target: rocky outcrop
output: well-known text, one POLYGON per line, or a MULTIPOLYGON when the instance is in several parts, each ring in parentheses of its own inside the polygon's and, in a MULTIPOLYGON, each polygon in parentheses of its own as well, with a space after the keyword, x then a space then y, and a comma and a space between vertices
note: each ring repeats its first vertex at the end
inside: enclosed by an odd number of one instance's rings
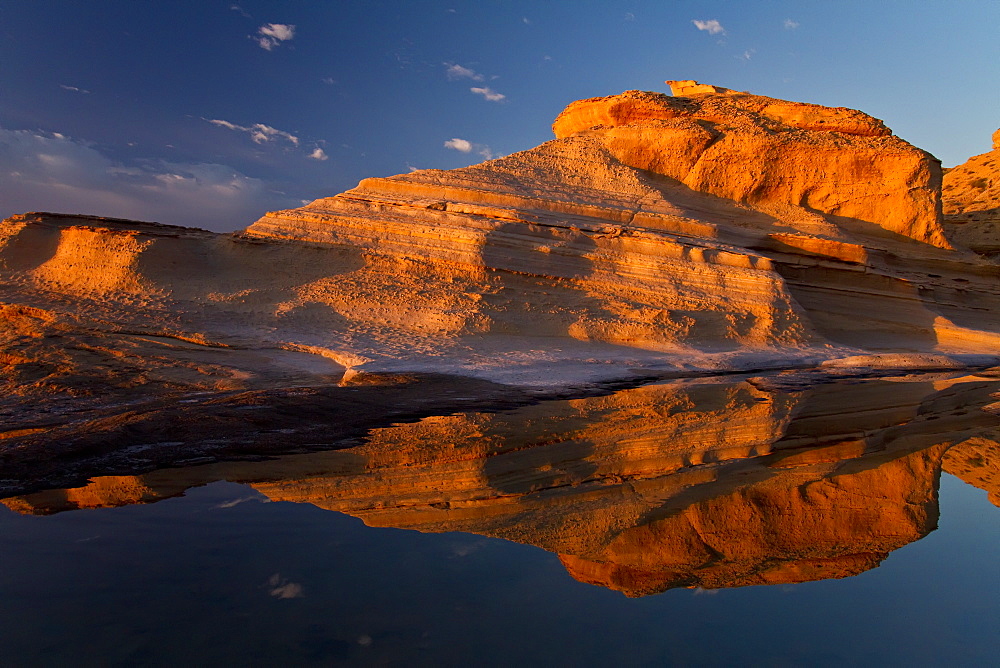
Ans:
POLYGON ((939 167, 935 158, 892 135, 882 122, 854 110, 828 108, 721 90, 676 97, 636 91, 572 103, 554 122, 557 139, 530 150, 456 171, 428 170, 364 181, 351 191, 290 211, 270 213, 247 229, 247 235, 350 245, 374 256, 416 260, 430 276, 443 267, 462 267, 462 275, 478 275, 519 293, 535 318, 520 320, 513 310, 476 319, 482 333, 543 331, 547 334, 666 351, 675 346, 756 349, 778 346, 788 352, 823 339, 843 345, 948 352, 994 351, 1000 329, 994 267, 947 248, 940 221, 939 167), (591 310, 585 318, 547 313, 548 293, 574 305, 565 289, 586 284, 591 310))
POLYGON ((941 235, 936 162, 860 111, 801 104, 680 81, 676 96, 638 92, 574 102, 555 120, 556 139, 535 148, 460 170, 427 170, 362 181, 356 188, 293 210, 268 213, 242 233, 230 234, 113 219, 34 213, 0 222, 0 333, 5 363, 0 369, 5 445, 11 452, 48 441, 87 448, 102 437, 114 444, 145 418, 124 407, 131 401, 187 401, 194 393, 255 393, 347 382, 356 373, 438 373, 527 388, 532 393, 581 391, 605 383, 731 370, 799 367, 830 363, 856 367, 945 368, 1000 360, 1000 267, 947 243, 941 235), (80 425, 81 407, 100 417, 102 428, 80 425))
POLYGON ((931 155, 892 135, 882 122, 855 110, 797 103, 732 91, 675 97, 631 90, 623 94, 574 102, 556 119, 553 129, 557 137, 571 137, 582 133, 600 140, 620 163, 673 178, 693 190, 744 203, 778 219, 798 219, 855 230, 871 225, 928 243, 947 247, 940 225, 940 165, 931 155))
POLYGON ((995 257, 1000 251, 1000 129, 993 133, 993 149, 986 153, 972 157, 964 163, 948 170, 943 178, 943 198, 945 227, 951 239, 980 253, 995 257))

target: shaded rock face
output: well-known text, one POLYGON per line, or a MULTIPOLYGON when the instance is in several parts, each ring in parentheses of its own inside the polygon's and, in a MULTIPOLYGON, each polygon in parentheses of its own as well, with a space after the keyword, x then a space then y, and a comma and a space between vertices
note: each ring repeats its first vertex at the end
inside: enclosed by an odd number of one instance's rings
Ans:
POLYGON ((943 453, 951 444, 960 449, 995 428, 996 418, 979 410, 999 388, 995 378, 941 376, 822 386, 791 392, 773 389, 774 379, 691 381, 641 387, 601 397, 542 403, 504 412, 441 415, 370 431, 363 443, 349 450, 298 455, 265 462, 234 462, 99 479, 82 488, 49 491, 3 500, 14 511, 34 513, 147 502, 180 494, 189 487, 220 479, 248 483, 272 500, 307 503, 359 517, 368 525, 434 532, 464 531, 531 544, 557 553, 572 577, 638 597, 677 587, 733 587, 847 577, 877 566, 889 552, 924 536, 937 525, 937 481, 943 453))
POLYGON ((946 229, 951 239, 980 253, 995 257, 1000 251, 1000 129, 993 134, 993 149, 986 153, 971 157, 964 163, 948 170, 943 179, 943 200, 946 229))

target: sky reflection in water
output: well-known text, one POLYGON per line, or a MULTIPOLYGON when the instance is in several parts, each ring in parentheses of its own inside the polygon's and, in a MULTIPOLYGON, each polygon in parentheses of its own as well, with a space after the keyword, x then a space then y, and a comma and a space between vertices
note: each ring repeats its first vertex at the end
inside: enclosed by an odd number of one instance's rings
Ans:
POLYGON ((81 505, 109 505, 188 492, 156 503, 33 516, 0 510, 0 616, 5 660, 13 664, 133 665, 224 664, 328 665, 332 663, 453 665, 572 664, 767 665, 877 663, 987 665, 1000 641, 996 626, 1000 514, 981 491, 947 474, 940 483, 940 522, 935 488, 940 464, 985 487, 995 461, 994 420, 978 409, 996 389, 994 380, 934 378, 915 382, 877 381, 788 393, 743 380, 642 387, 606 397, 548 404, 497 414, 441 417, 379 431, 356 450, 293 456, 275 462, 222 464, 97 481, 87 492, 48 492, 6 501, 20 511, 50 512, 81 505), (359 519, 308 504, 267 501, 298 500, 352 513, 370 524, 421 529, 367 528, 359 519))

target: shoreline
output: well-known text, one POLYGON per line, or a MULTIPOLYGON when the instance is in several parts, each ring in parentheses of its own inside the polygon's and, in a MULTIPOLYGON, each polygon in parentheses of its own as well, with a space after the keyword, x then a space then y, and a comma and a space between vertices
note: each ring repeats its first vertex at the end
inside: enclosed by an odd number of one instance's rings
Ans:
MULTIPOLYGON (((895 366, 819 364, 651 372, 578 385, 541 388, 509 385, 471 377, 436 373, 361 373, 345 382, 220 392, 181 392, 129 402, 83 407, 71 402, 61 411, 67 422, 19 426, 0 434, 0 496, 5 497, 84 484, 92 477, 106 475, 137 475, 164 468, 179 468, 226 461, 252 461, 299 453, 349 449, 363 443, 372 430, 419 421, 436 416, 502 412, 549 402, 596 398, 647 386, 676 383, 702 385, 754 379, 753 386, 767 393, 801 393, 821 385, 889 379, 904 381, 946 380, 969 375, 989 381, 1000 377, 996 359, 959 366, 957 362, 903 366, 894 354, 895 366)), ((59 419, 59 414, 52 410, 48 419, 59 419)))

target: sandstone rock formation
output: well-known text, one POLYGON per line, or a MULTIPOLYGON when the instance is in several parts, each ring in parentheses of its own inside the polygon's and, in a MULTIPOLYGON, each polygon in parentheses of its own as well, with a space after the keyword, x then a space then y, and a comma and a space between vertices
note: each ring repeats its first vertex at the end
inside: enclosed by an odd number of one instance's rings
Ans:
MULTIPOLYGON (((177 440, 165 436, 164 410, 197 403, 204 419, 231 426, 238 403, 295 405, 328 400, 332 385, 360 373, 434 373, 476 378, 487 395, 506 384, 533 393, 570 393, 611 382, 723 371, 828 365, 836 371, 849 367, 944 368, 996 362, 1000 331, 999 265, 948 243, 941 225, 938 164, 932 157, 891 134, 882 122, 857 111, 791 102, 677 81, 677 97, 636 91, 571 103, 553 124, 556 139, 535 148, 463 169, 422 171, 364 181, 350 191, 292 210, 269 213, 241 233, 232 234, 85 216, 29 213, 0 222, 0 340, 2 344, 0 464, 31 461, 31 452, 108 452, 139 431, 158 452, 177 440)), ((181 442, 189 449, 198 430, 188 429, 181 442)))
POLYGON ((936 489, 943 451, 955 442, 968 443, 995 428, 996 418, 979 410, 1000 387, 994 378, 955 375, 815 387, 791 392, 771 388, 776 378, 696 380, 645 386, 601 397, 549 402, 504 412, 443 415, 371 431, 363 443, 349 450, 296 455, 266 462, 235 462, 100 479, 82 488, 49 491, 3 500, 14 511, 36 513, 154 501, 216 479, 247 482, 272 500, 308 503, 360 517, 369 525, 433 532, 466 531, 535 545, 558 554, 573 577, 639 597, 679 586, 724 587, 797 582, 854 575, 878 565, 888 553, 929 533, 938 521, 936 489))
POLYGON ((552 128, 558 138, 584 134, 600 139, 614 157, 625 165, 669 177, 694 190, 748 205, 765 214, 821 235, 840 228, 859 230, 872 225, 928 243, 947 247, 939 225, 940 169, 934 157, 893 136, 881 121, 851 109, 834 109, 733 92, 677 97, 631 90, 621 95, 573 102, 556 120, 552 128))
POLYGON ((1000 129, 993 133, 993 148, 989 152, 969 158, 966 162, 947 171, 943 180, 943 199, 946 229, 950 238, 980 253, 995 257, 1000 251, 1000 129))

